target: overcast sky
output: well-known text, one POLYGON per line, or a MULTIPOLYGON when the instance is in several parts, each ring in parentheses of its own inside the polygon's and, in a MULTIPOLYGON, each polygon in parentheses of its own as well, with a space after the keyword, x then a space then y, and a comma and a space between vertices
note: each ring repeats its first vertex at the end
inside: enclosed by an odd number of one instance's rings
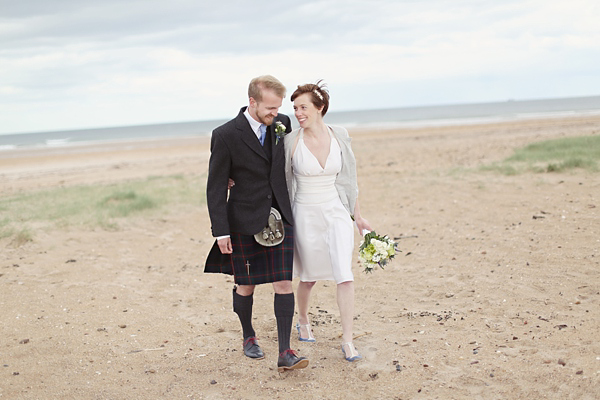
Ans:
POLYGON ((596 0, 369 0, 275 1, 131 0, 0 0, 0 133, 10 133, 231 118, 247 103, 247 84, 254 75, 271 74, 279 78, 289 89, 281 111, 291 115, 290 93, 300 84, 326 79, 332 96, 331 111, 494 101, 600 95, 600 2, 596 0))

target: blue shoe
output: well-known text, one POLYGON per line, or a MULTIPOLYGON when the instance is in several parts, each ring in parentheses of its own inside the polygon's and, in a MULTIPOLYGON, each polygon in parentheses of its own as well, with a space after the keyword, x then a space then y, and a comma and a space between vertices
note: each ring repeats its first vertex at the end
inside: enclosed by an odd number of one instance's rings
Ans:
POLYGON ((310 324, 302 324, 297 323, 296 327, 298 331, 298 340, 304 342, 316 342, 316 340, 313 336, 311 331, 310 324), (301 327, 305 327, 307 329, 308 333, 308 338, 302 338, 301 335, 300 331, 301 327))
POLYGON ((352 362, 357 361, 362 359, 362 357, 357 351, 352 342, 348 342, 346 343, 342 343, 341 347, 345 358, 347 361, 352 362), (349 350, 350 354, 350 355, 347 354, 343 346, 347 346, 349 350))

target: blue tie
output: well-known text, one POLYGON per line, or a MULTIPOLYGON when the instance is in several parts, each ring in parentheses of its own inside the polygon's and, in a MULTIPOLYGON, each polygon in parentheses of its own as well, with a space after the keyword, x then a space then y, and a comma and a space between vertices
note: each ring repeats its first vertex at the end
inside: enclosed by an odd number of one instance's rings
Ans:
POLYGON ((265 124, 261 124, 259 128, 259 129, 261 133, 260 141, 261 145, 264 145, 264 141, 266 136, 266 126, 265 124))

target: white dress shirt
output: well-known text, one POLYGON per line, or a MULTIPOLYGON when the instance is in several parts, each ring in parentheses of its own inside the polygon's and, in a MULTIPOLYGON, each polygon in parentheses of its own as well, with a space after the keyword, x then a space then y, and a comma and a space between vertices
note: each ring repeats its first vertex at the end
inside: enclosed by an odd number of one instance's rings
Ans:
POLYGON ((248 107, 244 112, 244 116, 245 116, 249 123, 251 128, 259 140, 260 141, 262 135, 259 128, 262 123, 258 121, 257 121, 249 114, 248 107))

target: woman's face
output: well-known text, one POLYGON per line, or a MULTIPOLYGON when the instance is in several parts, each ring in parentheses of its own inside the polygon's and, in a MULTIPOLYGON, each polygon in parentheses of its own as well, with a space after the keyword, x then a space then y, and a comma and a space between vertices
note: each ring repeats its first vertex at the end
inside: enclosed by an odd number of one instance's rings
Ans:
POLYGON ((321 121, 322 117, 321 114, 322 106, 320 110, 316 108, 312 101, 310 93, 304 93, 296 98, 294 101, 294 111, 300 127, 305 128, 312 126, 316 122, 321 121))

